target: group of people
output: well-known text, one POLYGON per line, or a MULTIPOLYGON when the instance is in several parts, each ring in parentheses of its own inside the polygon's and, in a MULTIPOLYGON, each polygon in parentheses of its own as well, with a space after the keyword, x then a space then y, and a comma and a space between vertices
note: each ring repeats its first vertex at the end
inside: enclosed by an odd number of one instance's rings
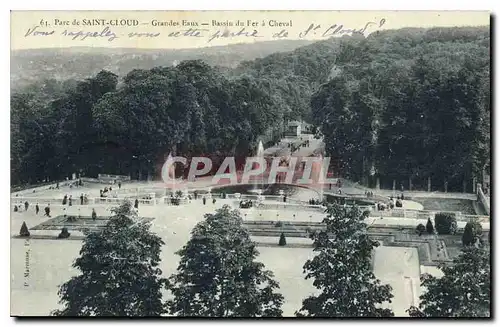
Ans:
MULTIPOLYGON (((62 204, 64 205, 68 204, 68 206, 72 206, 73 205, 73 201, 72 196, 71 194, 68 198, 68 194, 63 197, 62 204)), ((80 202, 80 205, 87 205, 89 201, 88 200, 88 195, 83 193, 82 193, 79 198, 80 202)))
MULTIPOLYGON (((207 199, 204 195, 202 199, 204 205, 206 204, 207 200, 207 199)), ((215 204, 216 203, 216 199, 214 198, 212 198, 212 204, 215 204)))
MULTIPOLYGON (((67 177, 66 180, 66 182, 61 186, 69 186, 70 188, 83 186, 84 185, 82 180, 80 179, 76 181, 69 181, 67 177)), ((58 181, 54 187, 54 185, 50 185, 47 190, 51 190, 60 189, 60 184, 58 181)), ((33 193, 35 193, 35 190, 33 190, 33 193)))
POLYGON ((389 201, 388 203, 378 202, 375 206, 378 211, 383 211, 387 209, 402 208, 403 206, 404 194, 401 194, 401 196, 398 195, 396 199, 396 200, 391 196, 389 201))
MULTIPOLYGON (((343 185, 343 184, 340 178, 338 178, 335 184, 335 187, 339 188, 339 189, 340 192, 337 193, 341 194, 341 191, 340 190, 343 185)), ((333 189, 332 188, 332 184, 329 184, 329 190, 333 189)))
POLYGON ((49 188, 47 189, 51 190, 55 189, 59 189, 60 187, 59 186, 59 182, 57 182, 55 186, 51 186, 53 185, 49 186, 49 188))
POLYGON ((372 193, 374 192, 369 191, 365 191, 365 196, 368 198, 372 198, 374 194, 372 193))
MULTIPOLYGON (((27 211, 29 207, 29 202, 27 201, 25 201, 24 205, 21 203, 18 204, 20 205, 14 205, 14 212, 18 212, 22 211, 22 210, 24 206, 24 211, 27 211)), ((39 208, 37 203, 37 212, 38 213, 39 208)))
POLYGON ((83 186, 83 183, 81 179, 77 180, 79 181, 72 182, 69 184, 70 188, 73 188, 74 186, 76 187, 83 186))
POLYGON ((249 208, 253 207, 253 201, 251 200, 241 200, 239 204, 239 207, 242 208, 249 208))
POLYGON ((100 190, 100 197, 103 198, 101 197, 106 197, 108 196, 108 192, 111 192, 112 191, 112 187, 110 185, 109 189, 108 187, 104 187, 106 188, 100 190))
POLYGON ((310 199, 309 202, 310 205, 320 205, 321 203, 322 202, 318 199, 310 199))
MULTIPOLYGON (((21 212, 23 209, 24 206, 24 210, 24 211, 28 211, 29 207, 30 206, 28 201, 26 201, 25 200, 24 205, 21 203, 18 205, 14 205, 13 211, 16 212, 21 212)), ((50 202, 44 209, 45 213, 44 216, 50 217, 50 202)), ((38 203, 36 203, 35 208, 35 213, 37 216, 40 210, 40 207, 38 203)))
POLYGON ((62 202, 62 206, 63 205, 69 204, 67 205, 72 206, 72 196, 71 194, 68 199, 68 196, 69 195, 64 195, 62 202))

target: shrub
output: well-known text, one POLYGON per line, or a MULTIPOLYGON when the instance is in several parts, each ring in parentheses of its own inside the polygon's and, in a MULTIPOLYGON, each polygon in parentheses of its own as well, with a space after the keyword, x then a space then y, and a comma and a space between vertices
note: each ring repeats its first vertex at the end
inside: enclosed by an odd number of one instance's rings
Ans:
POLYGON ((428 220, 426 224, 426 230, 428 234, 433 234, 434 232, 434 227, 431 220, 430 219, 429 217, 428 220))
POLYGON ((435 216, 435 228, 438 234, 455 234, 455 233, 457 229, 457 223, 455 215, 452 213, 437 213, 435 216))
POLYGON ((281 233, 278 245, 281 246, 285 246, 286 244, 286 238, 284 233, 281 233))
POLYGON ((464 232, 462 236, 462 240, 463 246, 468 246, 476 244, 477 241, 480 240, 482 233, 482 227, 480 223, 478 222, 468 222, 464 228, 464 232))
POLYGON ((58 238, 68 238, 70 235, 70 233, 69 233, 67 228, 65 227, 63 227, 60 234, 59 233, 58 238))
POLYGON ((416 228, 416 232, 420 235, 426 231, 426 227, 422 224, 419 224, 416 228))
POLYGON ((473 224, 467 223, 464 229, 464 232, 462 236, 462 242, 463 246, 469 246, 473 244, 474 242, 474 237, 472 225, 473 224))
POLYGON ((275 227, 281 228, 282 226, 283 228, 283 222, 279 221, 277 223, 276 221, 275 227))
POLYGON ((21 227, 19 235, 22 237, 29 237, 30 235, 30 233, 25 222, 24 221, 21 227))
POLYGON ((398 199, 396 202, 396 207, 399 207, 397 208, 402 207, 403 207, 402 201, 398 199))

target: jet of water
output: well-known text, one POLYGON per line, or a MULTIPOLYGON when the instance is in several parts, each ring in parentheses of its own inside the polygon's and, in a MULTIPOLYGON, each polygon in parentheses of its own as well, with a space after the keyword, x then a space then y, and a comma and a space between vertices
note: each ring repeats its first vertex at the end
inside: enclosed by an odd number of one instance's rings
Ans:
MULTIPOLYGON (((265 157, 264 156, 264 147, 262 141, 259 141, 257 149, 257 152, 256 157, 261 158, 265 157)), ((259 184, 259 181, 255 179, 254 180, 254 190, 256 191, 259 184)), ((260 182, 260 191, 263 192, 264 185, 263 181, 263 177, 260 182)))

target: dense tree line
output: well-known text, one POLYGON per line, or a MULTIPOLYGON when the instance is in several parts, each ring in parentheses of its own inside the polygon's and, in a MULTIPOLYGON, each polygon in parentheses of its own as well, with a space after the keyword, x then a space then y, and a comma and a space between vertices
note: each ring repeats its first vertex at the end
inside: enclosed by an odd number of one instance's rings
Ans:
POLYGON ((426 188, 430 176, 433 189, 463 190, 464 180, 470 192, 473 178, 480 179, 490 156, 490 86, 489 55, 490 37, 488 28, 436 28, 432 29, 406 29, 378 32, 366 38, 361 36, 336 38, 314 43, 289 52, 276 53, 260 59, 244 62, 232 70, 213 68, 200 61, 186 61, 174 67, 159 67, 148 70, 133 70, 121 79, 106 70, 84 81, 48 82, 13 94, 11 99, 12 121, 12 180, 14 184, 59 178, 74 172, 94 175, 99 172, 131 174, 136 178, 159 174, 159 168, 170 151, 183 156, 209 154, 214 156, 235 155, 245 156, 255 148, 257 139, 272 142, 279 138, 286 120, 301 119, 314 123, 325 139, 327 156, 333 157, 332 164, 336 174, 374 187, 378 176, 383 187, 390 188, 394 179, 398 186, 426 188))
MULTIPOLYGON (((174 67, 160 67, 149 70, 133 70, 119 82, 118 77, 111 72, 103 71, 91 78, 66 87, 61 86, 52 92, 38 91, 14 94, 12 100, 12 183, 40 181, 47 178, 53 180, 75 173, 82 173, 88 176, 103 172, 130 174, 135 178, 158 174, 169 152, 183 156, 210 154, 214 156, 237 155, 245 156, 256 147, 256 139, 284 125, 284 110, 279 103, 280 99, 273 96, 271 83, 248 75, 226 78, 222 73, 200 61, 186 61, 174 67)), ((272 135, 276 139, 280 133, 272 135)))
POLYGON ((380 178, 383 187, 390 188, 396 179, 398 190, 401 182, 407 190, 411 186, 425 189, 430 176, 434 189, 443 189, 446 182, 448 190, 463 191, 463 182, 467 183, 467 190, 471 191, 473 178, 481 179, 483 169, 490 155, 490 55, 489 30, 485 28, 465 28, 461 29, 406 30, 382 32, 364 39, 342 41, 329 79, 312 95, 311 106, 315 124, 319 126, 325 138, 327 152, 336 159, 338 172, 342 175, 374 186, 376 178, 380 178))

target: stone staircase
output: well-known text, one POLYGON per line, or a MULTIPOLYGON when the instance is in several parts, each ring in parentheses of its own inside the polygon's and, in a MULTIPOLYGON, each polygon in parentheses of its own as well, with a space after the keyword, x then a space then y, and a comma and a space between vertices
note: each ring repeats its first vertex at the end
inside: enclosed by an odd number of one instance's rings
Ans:
MULTIPOLYGON (((448 263, 452 261, 453 257, 460 252, 461 245, 461 235, 464 229, 459 229, 456 235, 426 235, 418 236, 415 232, 414 226, 395 226, 379 225, 368 227, 368 233, 372 239, 379 241, 382 245, 392 247, 413 247, 417 249, 419 256, 421 265, 430 266, 436 266, 442 263, 448 263)), ((312 248, 312 243, 298 242, 293 242, 293 238, 309 238, 311 232, 325 229, 325 225, 319 222, 255 221, 249 221, 245 220, 244 225, 247 229, 252 237, 271 237, 275 238, 276 242, 261 242, 257 241, 257 245, 264 246, 278 246, 279 235, 283 232, 288 239, 292 238, 292 242, 287 243, 286 247, 308 248, 312 248)), ((489 238, 489 231, 483 231, 483 238, 487 241, 489 238)))

